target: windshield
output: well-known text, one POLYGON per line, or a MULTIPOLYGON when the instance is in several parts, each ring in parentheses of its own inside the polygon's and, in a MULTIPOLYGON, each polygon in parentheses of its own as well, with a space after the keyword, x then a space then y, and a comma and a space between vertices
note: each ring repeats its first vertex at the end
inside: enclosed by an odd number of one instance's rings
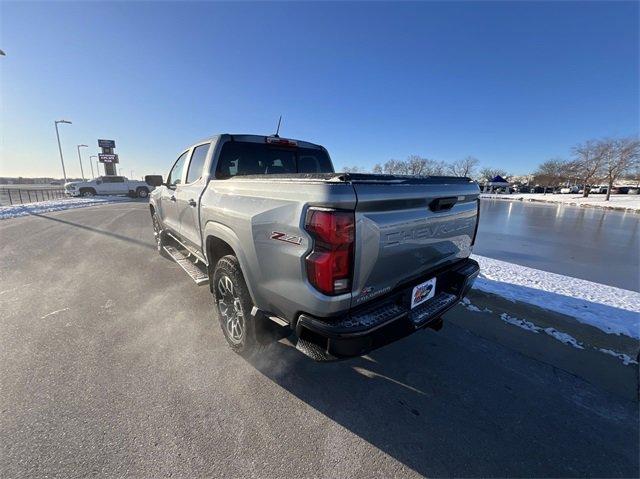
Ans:
POLYGON ((229 178, 234 176, 249 175, 299 173, 330 173, 334 171, 327 153, 323 149, 309 148, 276 146, 260 143, 230 141, 224 144, 220 156, 216 173, 216 178, 229 178))

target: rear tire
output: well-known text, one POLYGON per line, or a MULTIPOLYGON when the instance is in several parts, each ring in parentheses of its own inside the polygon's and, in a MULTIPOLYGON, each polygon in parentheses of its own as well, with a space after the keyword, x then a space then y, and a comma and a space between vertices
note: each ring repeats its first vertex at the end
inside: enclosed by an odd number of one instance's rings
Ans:
POLYGON ((213 275, 213 291, 219 323, 226 340, 232 350, 237 353, 246 356, 259 350, 263 347, 258 340, 256 328, 256 322, 251 313, 253 302, 249 293, 237 258, 231 254, 221 258, 216 265, 213 275))
POLYGON ((149 194, 148 190, 146 188, 142 187, 137 189, 137 197, 140 198, 147 198, 149 194))
POLYGON ((80 195, 83 197, 92 197, 96 195, 96 193, 94 189, 90 188, 84 188, 80 190, 80 195))

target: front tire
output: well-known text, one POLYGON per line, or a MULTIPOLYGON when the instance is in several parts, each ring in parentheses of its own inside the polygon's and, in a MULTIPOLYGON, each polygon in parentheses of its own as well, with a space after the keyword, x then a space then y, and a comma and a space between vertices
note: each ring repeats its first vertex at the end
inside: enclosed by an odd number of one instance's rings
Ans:
POLYGON ((154 232, 154 236, 156 241, 156 248, 159 254, 164 257, 169 257, 164 248, 166 244, 166 235, 163 228, 162 229, 162 224, 159 219, 157 213, 154 212, 152 215, 152 219, 154 232))
POLYGON ((96 192, 92 188, 88 188, 86 189, 81 189, 80 192, 81 196, 84 197, 91 197, 95 196, 96 192))
POLYGON ((137 193, 137 197, 140 198, 147 198, 149 194, 148 190, 145 188, 138 188, 137 193))
POLYGON ((213 276, 213 291, 219 323, 226 340, 233 351, 242 355, 247 355, 259 349, 260 345, 257 339, 256 324, 251 312, 253 304, 237 258, 231 254, 220 259, 215 268, 213 276))

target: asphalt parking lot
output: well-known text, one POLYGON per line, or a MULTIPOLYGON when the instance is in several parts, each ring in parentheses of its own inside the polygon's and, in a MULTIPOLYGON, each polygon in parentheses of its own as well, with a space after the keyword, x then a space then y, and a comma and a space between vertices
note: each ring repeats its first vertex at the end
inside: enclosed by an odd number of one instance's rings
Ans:
POLYGON ((441 332, 423 331, 362 358, 332 363, 314 363, 296 351, 286 339, 269 347, 262 357, 246 360, 229 351, 215 319, 208 287, 196 287, 177 265, 156 254, 147 204, 135 201, 0 221, 0 361, 2 365, 0 389, 0 473, 1 477, 83 476, 94 475, 149 477, 174 476, 262 477, 577 476, 604 477, 638 477, 638 404, 605 391, 580 378, 447 321, 441 332))

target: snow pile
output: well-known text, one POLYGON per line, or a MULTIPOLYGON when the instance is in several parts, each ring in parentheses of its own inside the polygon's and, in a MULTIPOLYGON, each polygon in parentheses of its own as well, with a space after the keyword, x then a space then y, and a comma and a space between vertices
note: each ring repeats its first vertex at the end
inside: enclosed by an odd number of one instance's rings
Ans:
POLYGON ((474 285, 476 289, 501 296, 509 300, 523 302, 556 312, 570 316, 581 322, 598 328, 608 333, 624 335, 640 339, 640 293, 604 285, 580 279, 543 271, 481 256, 472 256, 480 265, 480 274, 474 285))
POLYGON ((34 203, 30 203, 19 205, 6 206, 0 207, 0 220, 25 216, 32 214, 40 214, 50 212, 76 208, 80 208, 90 206, 121 201, 129 201, 128 197, 104 196, 105 197, 93 196, 95 197, 77 198, 65 198, 34 203))
POLYGON ((602 194, 593 194, 584 199, 581 194, 551 194, 517 193, 515 194, 481 194, 481 198, 520 201, 555 203, 571 205, 599 207, 603 208, 627 210, 640 212, 640 195, 612 195, 609 201, 605 201, 606 195, 602 194))

